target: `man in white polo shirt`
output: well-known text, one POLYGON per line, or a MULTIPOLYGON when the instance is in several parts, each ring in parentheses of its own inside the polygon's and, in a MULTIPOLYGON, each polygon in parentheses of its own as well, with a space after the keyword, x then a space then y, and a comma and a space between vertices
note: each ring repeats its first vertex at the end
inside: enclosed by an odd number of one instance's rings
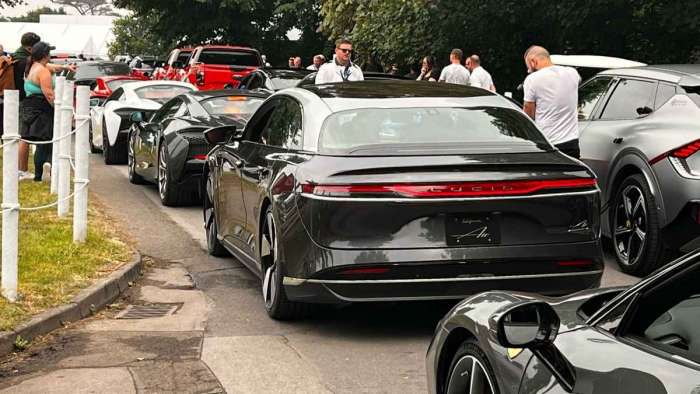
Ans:
POLYGON ((470 86, 480 87, 481 88, 492 91, 496 91, 492 78, 489 72, 484 69, 481 65, 479 55, 474 54, 467 58, 466 66, 470 72, 470 76, 469 80, 470 86))
POLYGON ((468 85, 470 76, 469 72, 462 64, 463 52, 459 49, 454 49, 451 51, 450 58, 451 64, 443 68, 439 78, 439 82, 444 82, 464 85, 468 85))
POLYGON ((331 83, 336 82, 361 81, 364 80, 363 74, 361 69, 351 61, 351 57, 353 50, 351 41, 344 38, 336 40, 335 59, 330 62, 323 64, 318 71, 315 80, 315 84, 331 83))
POLYGON ((529 73, 524 82, 524 103, 523 110, 532 118, 548 140, 563 153, 576 158, 580 158, 578 120, 577 116, 578 94, 578 87, 581 79, 575 68, 552 65, 549 52, 545 48, 538 46, 532 46, 525 53, 525 62, 529 73))

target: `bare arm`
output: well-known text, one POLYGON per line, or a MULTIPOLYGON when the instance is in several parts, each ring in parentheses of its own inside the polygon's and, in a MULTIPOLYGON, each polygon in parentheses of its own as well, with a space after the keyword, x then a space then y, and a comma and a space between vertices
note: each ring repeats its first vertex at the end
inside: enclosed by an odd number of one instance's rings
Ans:
POLYGON ((534 120, 536 111, 536 106, 535 102, 525 101, 523 106, 523 110, 530 118, 534 120))
POLYGON ((45 66, 53 73, 57 73, 66 70, 75 71, 77 66, 73 65, 62 65, 50 63, 49 63, 45 66))
POLYGON ((55 96, 52 84, 52 80, 51 73, 48 69, 42 69, 39 73, 38 78, 40 87, 44 95, 49 103, 53 105, 54 100, 55 96))

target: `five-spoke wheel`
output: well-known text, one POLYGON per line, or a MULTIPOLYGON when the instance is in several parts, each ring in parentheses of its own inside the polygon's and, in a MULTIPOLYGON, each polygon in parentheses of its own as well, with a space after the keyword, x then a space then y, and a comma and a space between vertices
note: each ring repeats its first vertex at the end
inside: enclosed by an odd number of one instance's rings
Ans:
POLYGON ((499 392, 489 363, 483 351, 479 348, 478 343, 474 340, 468 340, 461 345, 453 358, 445 386, 445 392, 448 394, 496 394, 499 392))

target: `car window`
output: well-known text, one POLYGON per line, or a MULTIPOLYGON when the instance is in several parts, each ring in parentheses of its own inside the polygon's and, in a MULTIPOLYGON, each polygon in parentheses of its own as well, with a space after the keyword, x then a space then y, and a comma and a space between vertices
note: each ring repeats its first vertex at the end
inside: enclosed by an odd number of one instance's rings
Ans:
POLYGON ((189 61, 192 54, 192 51, 181 51, 178 55, 176 60, 175 63, 176 63, 178 67, 184 67, 189 61))
POLYGON ((271 100, 254 113, 250 120, 246 125, 243 139, 254 142, 260 142, 260 136, 268 123, 273 110, 279 101, 277 100, 271 100))
POLYGON ((519 110, 497 107, 419 107, 417 108, 361 108, 336 112, 326 118, 320 132, 319 149, 322 154, 361 155, 373 152, 389 155, 399 155, 418 154, 429 155, 448 151, 455 154, 487 151, 516 153, 535 152, 552 150, 545 138, 529 119, 519 110))
POLYGON ((112 101, 119 100, 121 96, 122 97, 124 92, 123 89, 118 88, 117 90, 113 91, 113 92, 110 96, 107 101, 112 101))
POLYGON ((662 106, 676 94, 676 86, 671 84, 659 83, 656 94, 655 105, 654 109, 656 110, 662 106))
POLYGON ((622 318, 630 303, 632 298, 628 298, 617 306, 598 322, 597 326, 609 332, 614 334, 616 330, 619 325, 622 318))
POLYGON ((700 267, 697 263, 667 278, 662 279, 659 284, 645 291, 631 304, 618 329, 618 335, 644 344, 671 355, 676 355, 700 363, 700 267))
POLYGON ((596 105, 602 96, 606 93, 612 77, 603 76, 592 79, 580 88, 579 92, 578 115, 578 120, 590 120, 596 105))
POLYGON ((200 54, 198 58, 199 62, 206 64, 234 65, 239 66, 252 66, 256 67, 260 65, 257 54, 254 52, 238 50, 216 49, 204 49, 200 54))
POLYGON ((302 113, 300 105, 292 99, 283 98, 273 112, 268 123, 260 135, 258 142, 268 145, 291 149, 301 146, 302 126, 302 113))
POLYGON ((640 116, 637 110, 644 107, 653 108, 653 103, 656 86, 656 82, 628 79, 622 79, 616 86, 601 115, 601 119, 612 120, 618 120, 635 119, 640 116))
POLYGON ((183 100, 178 107, 177 105, 177 107, 173 115, 170 116, 177 117, 181 117, 188 116, 189 111, 188 109, 188 105, 183 100))
POLYGON ((258 73, 254 73, 251 77, 246 87, 246 88, 250 90, 259 89, 262 85, 262 79, 258 73))
POLYGON ((158 123, 169 117, 173 116, 179 108, 179 105, 182 101, 178 99, 174 99, 167 103, 160 109, 155 113, 151 120, 152 123, 158 123))

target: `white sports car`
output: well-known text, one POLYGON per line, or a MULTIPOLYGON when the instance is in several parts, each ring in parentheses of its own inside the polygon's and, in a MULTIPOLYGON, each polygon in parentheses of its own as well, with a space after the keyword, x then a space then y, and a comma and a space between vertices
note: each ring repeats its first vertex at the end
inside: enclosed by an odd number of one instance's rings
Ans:
POLYGON ((189 83, 174 81, 145 81, 125 84, 116 89, 101 106, 91 107, 91 151, 103 150, 105 164, 122 164, 127 162, 127 140, 129 128, 134 121, 146 119, 163 105, 168 100, 183 93, 197 90, 197 88, 189 83))

